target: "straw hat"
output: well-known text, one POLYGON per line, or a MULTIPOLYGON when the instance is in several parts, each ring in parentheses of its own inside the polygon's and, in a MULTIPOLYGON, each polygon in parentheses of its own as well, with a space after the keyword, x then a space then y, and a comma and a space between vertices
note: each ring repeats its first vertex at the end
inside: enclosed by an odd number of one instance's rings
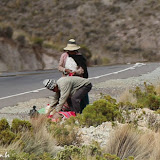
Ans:
POLYGON ((74 51, 80 49, 80 46, 77 45, 75 40, 74 39, 70 39, 68 42, 67 46, 64 48, 64 50, 69 51, 74 51))

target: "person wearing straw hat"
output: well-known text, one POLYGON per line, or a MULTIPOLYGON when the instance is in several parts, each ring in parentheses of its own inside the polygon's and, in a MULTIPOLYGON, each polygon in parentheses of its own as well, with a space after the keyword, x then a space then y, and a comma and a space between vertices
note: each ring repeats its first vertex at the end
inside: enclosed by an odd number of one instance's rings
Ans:
POLYGON ((92 86, 91 82, 87 79, 81 77, 75 76, 69 76, 65 77, 62 77, 56 81, 52 79, 45 79, 43 82, 44 86, 48 89, 56 93, 54 96, 53 103, 50 110, 49 109, 49 113, 54 109, 53 115, 54 114, 60 111, 67 100, 70 97, 72 103, 71 110, 72 111, 73 111, 76 113, 82 113, 83 108, 81 108, 80 103, 81 101, 87 93, 91 90, 92 86))
POLYGON ((80 53, 79 52, 80 46, 75 43, 77 42, 73 39, 70 39, 68 42, 67 46, 64 49, 65 53, 64 53, 61 55, 58 67, 58 70, 63 73, 63 77, 64 76, 68 75, 72 73, 72 75, 80 76, 84 78, 88 78, 88 74, 86 60, 82 54, 80 53))
MULTIPOLYGON (((82 54, 80 53, 79 52, 80 47, 81 48, 76 42, 74 39, 70 39, 68 42, 67 46, 64 49, 65 52, 61 55, 59 63, 58 70, 63 73, 63 76, 73 75, 74 76, 79 76, 84 78, 88 78, 88 73, 86 60, 82 54)), ((86 95, 81 101, 81 108, 85 109, 84 108, 89 104, 89 97, 87 93, 86 95)), ((66 102, 66 106, 68 106, 71 104, 67 104, 66 102)), ((70 100, 67 101, 70 102, 70 100)))

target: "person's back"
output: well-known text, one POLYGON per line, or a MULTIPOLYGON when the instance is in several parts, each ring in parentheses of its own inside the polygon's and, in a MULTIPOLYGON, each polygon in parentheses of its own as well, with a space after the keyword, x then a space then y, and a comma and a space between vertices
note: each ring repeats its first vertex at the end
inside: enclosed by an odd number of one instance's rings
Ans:
POLYGON ((57 93, 54 97, 54 101, 52 106, 54 106, 56 105, 55 111, 58 112, 60 111, 67 100, 69 98, 70 98, 72 106, 72 110, 70 111, 74 111, 76 113, 82 113, 83 107, 80 106, 80 104, 85 95, 91 90, 92 86, 91 82, 87 79, 81 77, 75 76, 69 76, 67 77, 62 77, 56 82, 55 80, 49 79, 44 80, 43 83, 45 86, 47 88, 57 93), (56 96, 56 95, 60 95, 61 96, 56 96))
POLYGON ((69 76, 67 77, 61 77, 57 82, 58 85, 60 90, 63 91, 61 90, 65 90, 71 88, 73 89, 71 90, 70 91, 70 95, 73 95, 76 91, 78 89, 85 85, 91 84, 89 83, 91 82, 87 79, 81 77, 75 76, 69 76))

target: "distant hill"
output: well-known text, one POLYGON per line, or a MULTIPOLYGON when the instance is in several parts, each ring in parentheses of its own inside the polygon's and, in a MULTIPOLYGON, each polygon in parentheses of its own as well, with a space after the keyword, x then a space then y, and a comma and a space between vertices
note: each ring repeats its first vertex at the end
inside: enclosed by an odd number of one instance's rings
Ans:
MULTIPOLYGON (((55 59, 57 64, 62 50, 66 45, 67 41, 71 38, 75 38, 78 44, 82 46, 82 51, 88 59, 90 64, 96 64, 101 65, 106 64, 129 63, 140 61, 155 61, 160 60, 160 53, 159 49, 160 43, 160 4, 159 0, 72 0, 68 1, 52 0, 31 0, 33 1, 25 0, 0 0, 0 28, 2 29, 7 26, 13 29, 13 33, 12 40, 22 42, 20 38, 24 37, 28 47, 36 43, 40 44, 43 49, 47 49, 53 56, 57 56, 55 59)), ((41 67, 36 67, 43 69, 45 65, 41 63, 41 67)), ((0 48, 0 60, 3 61, 1 52, 0 48)), ((41 59, 43 62, 43 56, 40 55, 41 59)), ((23 50, 22 52, 19 54, 23 54, 23 50)))

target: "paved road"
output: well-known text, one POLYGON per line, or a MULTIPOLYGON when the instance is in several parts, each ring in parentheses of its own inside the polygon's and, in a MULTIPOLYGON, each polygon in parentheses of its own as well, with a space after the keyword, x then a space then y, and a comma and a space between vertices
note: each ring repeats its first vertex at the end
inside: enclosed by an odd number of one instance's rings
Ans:
MULTIPOLYGON (((44 89, 43 83, 42 83, 44 79, 49 78, 58 79, 61 77, 61 73, 55 69, 54 70, 40 71, 27 72, 5 73, 0 74, 0 108, 2 108, 5 106, 11 106, 17 104, 17 102, 21 102, 29 100, 29 99, 45 97, 52 95, 53 95, 53 93, 46 89, 44 89)), ((88 68, 89 74, 89 78, 92 82, 93 84, 97 83, 111 79, 116 79, 140 76, 140 75, 145 74, 154 70, 158 67, 160 66, 160 63, 146 63, 144 64, 138 63, 136 64, 118 65, 112 66, 90 67, 88 68)))

